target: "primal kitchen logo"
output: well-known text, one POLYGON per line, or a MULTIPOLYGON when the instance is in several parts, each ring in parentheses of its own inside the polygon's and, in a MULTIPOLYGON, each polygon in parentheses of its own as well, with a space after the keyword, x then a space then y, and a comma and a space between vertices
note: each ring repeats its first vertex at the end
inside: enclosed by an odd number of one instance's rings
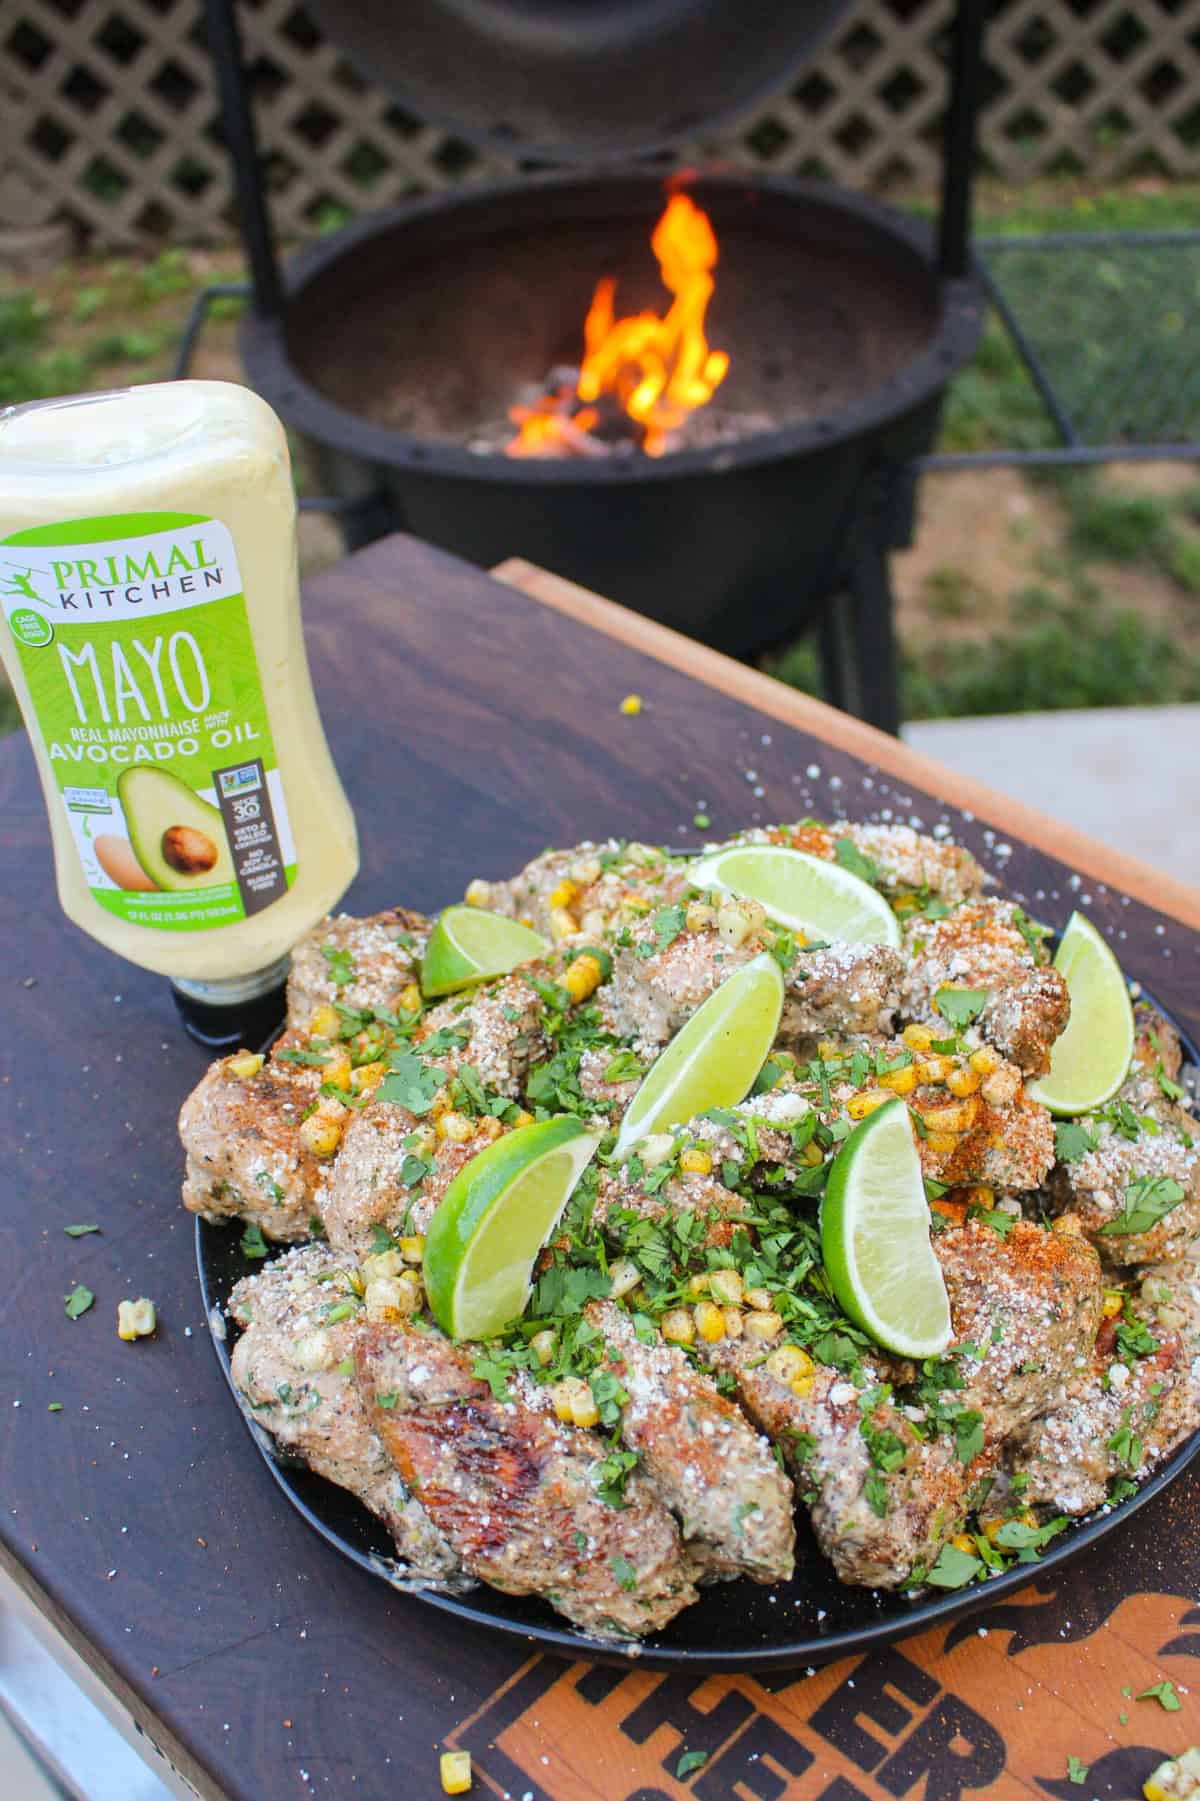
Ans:
POLYGON ((44 547, 0 546, 0 600, 8 617, 33 607, 57 625, 143 617, 170 612, 240 592, 240 579, 231 537, 225 527, 212 521, 185 529, 148 533, 136 538, 44 547))
MULTIPOLYGON (((533 1659, 446 1739, 447 1745, 470 1752, 479 1790, 495 1801, 814 1801, 968 1801, 976 1794, 1047 1796, 1053 1801, 1122 1801, 1136 1794, 1161 1759, 1196 1737, 1194 1723, 1183 1731, 1157 1705, 1126 1698, 1164 1676, 1163 1658, 1180 1658, 1177 1676, 1184 1693, 1200 1634, 1177 1632, 1200 1618, 1165 1595, 1134 1595, 1117 1604, 1112 1622, 1095 1622, 1089 1645, 1073 1652, 1059 1639, 1021 1643, 1021 1615, 1039 1610, 1022 1599, 989 1615, 996 1623, 982 1635, 974 1622, 948 1643, 944 1629, 869 1656, 815 1670, 726 1677, 565 1664, 545 1656, 533 1659), (1085 1787, 1069 1776, 1067 1752, 1088 1768, 1085 1787), (1098 1674, 1111 1671, 1111 1695, 1098 1674)), ((1064 1601, 1054 1600, 1060 1626, 1064 1601)))

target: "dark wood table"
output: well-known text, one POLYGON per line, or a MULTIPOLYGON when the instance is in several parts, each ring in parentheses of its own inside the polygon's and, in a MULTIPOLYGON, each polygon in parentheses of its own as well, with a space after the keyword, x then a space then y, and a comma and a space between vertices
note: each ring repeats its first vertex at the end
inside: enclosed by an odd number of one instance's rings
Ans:
MULTIPOLYGON (((166 983, 122 964, 64 922, 54 896, 47 834, 28 747, 19 735, 0 746, 4 1027, 2 1080, 0 1565, 201 1795, 259 1801, 308 1796, 414 1801, 439 1795, 438 1751, 456 1745, 474 1752, 477 1794, 550 1801, 889 1796, 954 1801, 965 1787, 995 1795, 1134 1796, 1157 1757, 1199 1739, 1200 1482, 1194 1472, 1069 1572, 977 1618, 859 1661, 778 1676, 698 1679, 566 1664, 453 1622, 346 1565, 285 1508, 226 1393, 199 1306, 191 1219, 180 1207, 176 1110, 206 1061, 179 1033, 166 983), (117 1299, 144 1292, 159 1304, 158 1337, 131 1347, 115 1336, 117 1299), (1167 1675, 1182 1693, 1181 1712, 1127 1698, 1167 1675), (95 1290, 96 1306, 73 1324, 62 1299, 78 1280, 95 1290), (673 1775, 684 1739, 709 1761, 682 1782, 673 1775), (1068 1753, 1091 1768, 1082 1787, 1066 1782, 1068 1753), (103 1233, 72 1240, 63 1227, 93 1220, 103 1233)), ((694 840, 697 810, 719 831, 810 813, 946 822, 1040 915, 1059 925, 1077 903, 1113 934, 1124 964, 1200 1032, 1200 896, 925 762, 896 743, 718 656, 522 565, 505 566, 502 583, 399 536, 380 543, 308 584, 306 614, 321 708, 362 830, 363 870, 346 903, 366 913, 398 900, 429 911, 461 895, 470 876, 507 874, 546 844, 617 832, 671 842, 694 840), (628 693, 645 699, 638 717, 618 710, 628 693)))

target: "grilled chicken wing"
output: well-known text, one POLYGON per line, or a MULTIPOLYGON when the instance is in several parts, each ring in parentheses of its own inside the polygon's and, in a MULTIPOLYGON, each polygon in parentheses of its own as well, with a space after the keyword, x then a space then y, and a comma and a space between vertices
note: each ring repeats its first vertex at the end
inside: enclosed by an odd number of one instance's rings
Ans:
POLYGON ((627 1480, 623 1507, 610 1506, 597 1493, 605 1446, 595 1435, 557 1421, 548 1395, 520 1375, 514 1376, 511 1400, 499 1400, 471 1373, 472 1353, 430 1332, 420 1334, 389 1326, 365 1327, 355 1346, 360 1386, 376 1430, 390 1455, 469 1573, 508 1593, 541 1595, 579 1627, 599 1636, 639 1636, 659 1629, 696 1598, 694 1557, 682 1543, 674 1517, 635 1471, 627 1480))
POLYGON ((1108 1264, 1118 1267, 1179 1259, 1200 1231, 1200 1120, 1164 1093, 1158 1078, 1136 1062, 1113 1101, 1098 1113, 1081 1119, 1092 1145, 1072 1162, 1060 1161, 1047 1184, 1054 1205, 1075 1215, 1108 1264), (1143 1221, 1140 1230, 1124 1229, 1143 1221))
POLYGON ((667 905, 687 887, 687 862, 648 845, 611 839, 598 844, 587 841, 567 849, 550 849, 531 861, 518 875, 507 881, 472 881, 466 893, 470 902, 527 922, 556 941, 579 929, 594 937, 616 929, 650 905, 667 905))
POLYGON ((1006 1449, 1007 1469, 1028 1478, 1021 1497, 1024 1505, 1072 1515, 1088 1512, 1105 1503, 1113 1479, 1136 1477, 1162 1458, 1200 1425, 1200 1394, 1191 1375, 1192 1358, 1176 1332, 1160 1332, 1157 1352, 1137 1358, 1131 1365, 1115 1359, 1111 1342, 1102 1331, 1086 1378, 1075 1389, 1067 1403, 1014 1433, 1006 1449))
POLYGON ((231 1355, 232 1377, 256 1420, 284 1450, 300 1458, 317 1473, 351 1492, 385 1523, 395 1542, 398 1554, 412 1578, 443 1584, 456 1576, 459 1565, 449 1545, 408 1490, 375 1433, 346 1364, 352 1358, 363 1315, 355 1303, 349 1316, 331 1320, 330 1314, 355 1301, 350 1282, 357 1265, 317 1244, 297 1248, 235 1285, 229 1304, 230 1314, 244 1329, 231 1355))
POLYGON ((318 1007, 335 1002, 354 1009, 396 1008, 405 989, 416 979, 418 962, 433 923, 423 915, 397 907, 365 919, 338 914, 318 923, 294 949, 288 988, 288 1021, 293 1026, 305 1027, 318 1007))
MULTIPOLYGON (((531 1065, 546 1054, 548 1046, 540 1026, 546 1008, 527 978, 529 971, 523 970, 471 991, 469 997, 457 996, 439 1003, 423 1016, 414 1043, 418 1052, 431 1041, 444 1047, 436 1053, 438 1064, 452 1075, 463 1064, 472 1066, 487 1089, 515 1100, 520 1097, 531 1065)), ((531 972, 549 978, 552 972, 538 965, 531 972)))
POLYGON ((905 967, 899 1006, 905 1019, 945 1026, 934 1000, 939 989, 951 986, 986 992, 987 998, 974 1024, 980 1035, 1027 1075, 1038 1076, 1048 1071, 1050 1048, 1066 1027, 1070 1003, 1063 977, 1041 959, 1019 928, 1016 903, 998 899, 973 899, 940 921, 917 917, 904 932, 905 967))
POLYGON ((628 1313, 610 1301, 590 1305, 587 1320, 603 1337, 609 1367, 630 1397, 621 1409, 621 1442, 639 1454, 641 1470, 680 1521, 684 1538, 712 1572, 724 1576, 746 1574, 764 1583, 789 1579, 794 1561, 793 1493, 769 1446, 734 1404, 721 1396, 710 1378, 693 1366, 681 1351, 655 1338, 649 1345, 641 1340, 628 1313))
POLYGON ((837 859, 837 844, 843 840, 853 846, 873 864, 881 890, 891 895, 923 894, 956 904, 981 892, 985 879, 984 872, 969 851, 945 839, 934 839, 907 826, 891 824, 840 824, 827 826, 811 820, 797 824, 755 829, 739 835, 732 842, 767 842, 783 844, 831 861, 837 859))
POLYGON ((236 1074, 240 1054, 214 1062, 182 1106, 178 1128, 187 1159, 182 1198, 186 1207, 209 1220, 234 1216, 258 1225, 266 1238, 283 1241, 307 1239, 321 1222, 321 1197, 326 1175, 324 1167, 308 1150, 297 1131, 321 1078, 315 1070, 271 1059, 249 1076, 236 1074))
POLYGON ((377 1226, 399 1236, 424 1233, 456 1174, 503 1131, 499 1121, 488 1116, 470 1120, 471 1135, 458 1142, 439 1138, 432 1127, 395 1102, 374 1100, 351 1116, 322 1196, 322 1216, 330 1243, 340 1249, 364 1254, 371 1249, 377 1226))

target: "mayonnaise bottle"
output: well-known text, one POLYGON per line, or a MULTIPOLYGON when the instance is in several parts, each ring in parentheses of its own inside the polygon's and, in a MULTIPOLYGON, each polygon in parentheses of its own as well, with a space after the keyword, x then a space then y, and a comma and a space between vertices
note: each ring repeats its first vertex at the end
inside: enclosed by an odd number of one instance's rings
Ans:
POLYGON ((186 380, 19 406, 0 413, 0 655, 29 729, 49 815, 61 907, 72 921, 122 957, 172 978, 190 1022, 213 1023, 280 987, 289 949, 339 898, 358 869, 355 823, 331 759, 312 691, 300 621, 294 497, 285 432, 271 409, 254 393, 230 383, 186 380))

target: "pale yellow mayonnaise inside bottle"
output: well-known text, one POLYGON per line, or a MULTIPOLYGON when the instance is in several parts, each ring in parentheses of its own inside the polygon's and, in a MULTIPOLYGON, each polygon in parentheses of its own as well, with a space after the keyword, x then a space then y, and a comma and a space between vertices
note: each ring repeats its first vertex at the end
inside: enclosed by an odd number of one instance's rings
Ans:
POLYGON ((241 1001, 279 982, 288 949, 339 899, 359 866, 354 820, 332 762, 314 699, 301 630, 293 489, 285 434, 269 406, 233 383, 188 381, 39 403, 0 414, 0 655, 30 732, 49 816, 61 906, 76 924, 129 961, 172 977, 183 991, 213 1003, 241 1001))

